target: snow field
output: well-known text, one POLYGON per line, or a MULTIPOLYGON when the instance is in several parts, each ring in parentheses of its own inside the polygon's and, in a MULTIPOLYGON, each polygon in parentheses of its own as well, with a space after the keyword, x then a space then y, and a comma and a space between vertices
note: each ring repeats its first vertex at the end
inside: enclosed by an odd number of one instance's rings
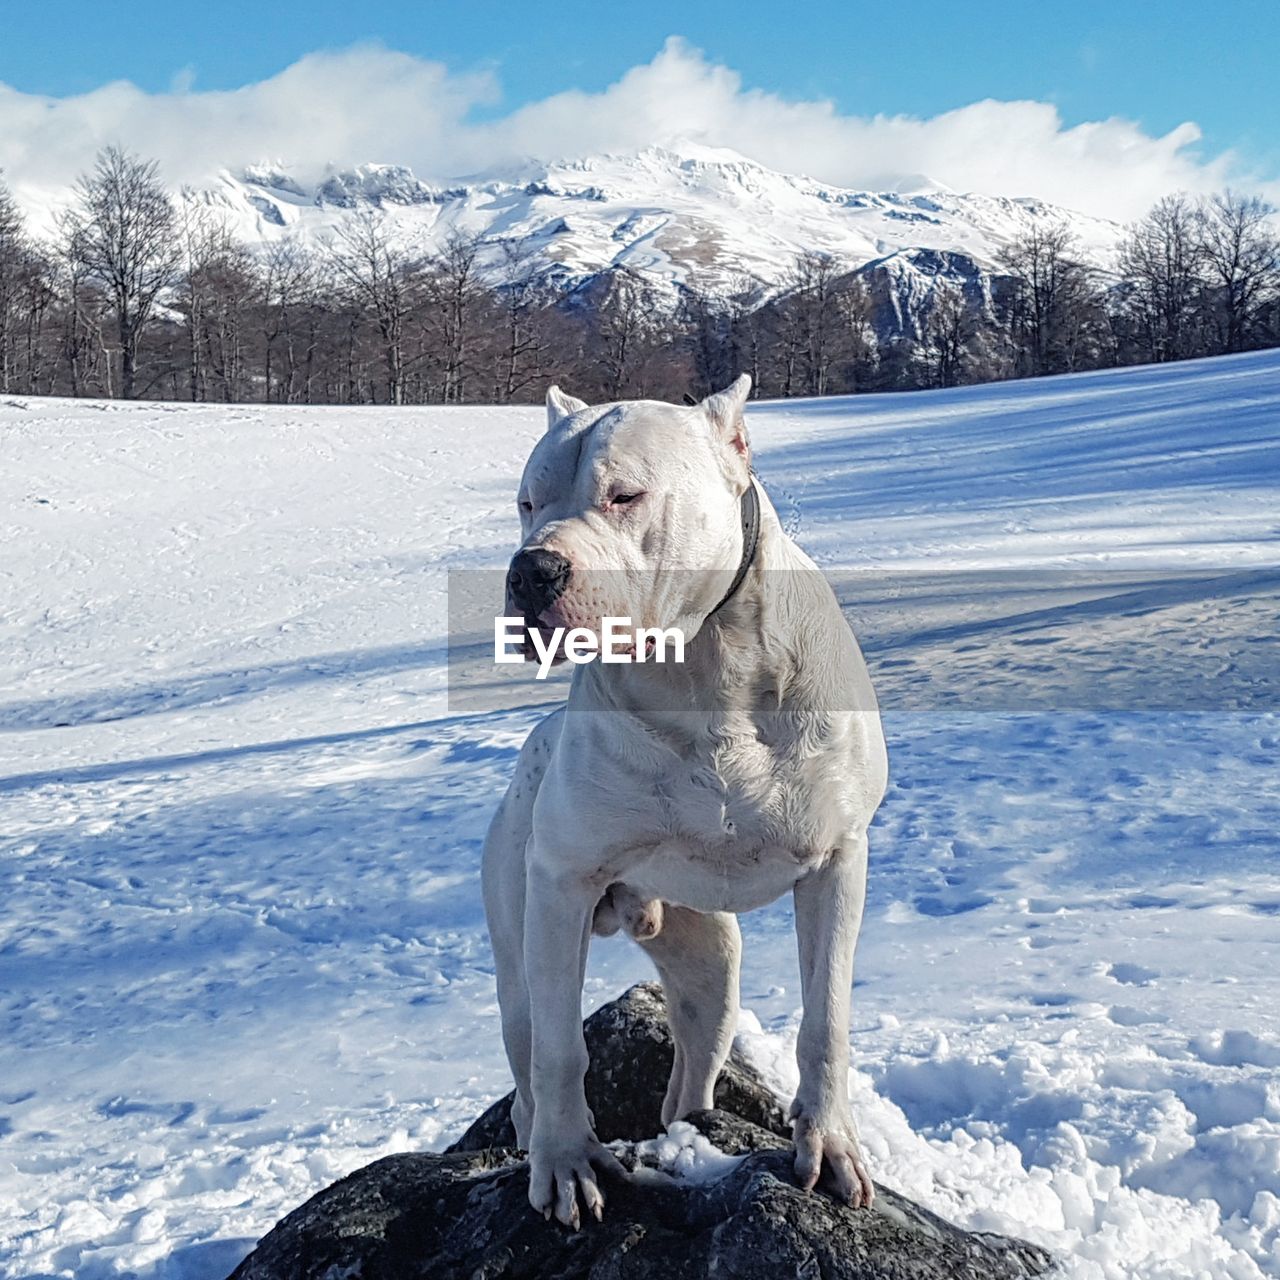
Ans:
MULTIPOLYGON (((445 688, 447 571, 501 566, 512 548, 514 479, 543 419, 538 409, 304 410, 15 401, 0 406, 0 1272, 15 1275, 221 1277, 280 1215, 341 1174, 391 1151, 441 1146, 507 1085, 477 880, 479 840, 524 736, 554 691, 531 684, 523 706, 480 711, 450 705, 445 688)), ((759 405, 750 412, 759 470, 783 518, 831 574, 869 652, 890 739, 892 787, 872 834, 871 891, 859 954, 851 1087, 874 1175, 967 1227, 1020 1233, 1064 1252, 1074 1277, 1280 1277, 1280 883, 1276 692, 1280 543, 1280 356, 1272 354, 921 395, 759 405)), ((784 902, 745 917, 742 1043, 787 1092, 799 999, 790 911, 784 902)), ((649 973, 637 949, 616 938, 593 949, 588 1008, 649 973)), ((706 1173, 715 1156, 681 1134, 662 1139, 665 1163, 706 1173)))

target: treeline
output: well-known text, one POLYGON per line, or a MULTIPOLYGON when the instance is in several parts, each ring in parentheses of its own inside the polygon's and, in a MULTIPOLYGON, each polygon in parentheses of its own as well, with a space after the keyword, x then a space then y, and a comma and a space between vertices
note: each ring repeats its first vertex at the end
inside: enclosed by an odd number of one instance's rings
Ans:
POLYGON ((719 311, 720 339, 709 343, 701 335, 706 317, 695 314, 691 340, 696 354, 728 352, 712 383, 734 366, 756 373, 765 394, 782 396, 939 387, 1239 352, 1280 345, 1280 230, 1271 207, 1255 197, 1226 192, 1196 201, 1184 195, 1167 196, 1127 230, 1119 246, 1116 274, 1090 266, 1076 236, 1063 224, 1035 227, 1002 248, 997 274, 982 273, 960 255, 918 254, 952 270, 933 275, 923 296, 894 280, 887 267, 876 263, 842 276, 838 263, 815 253, 800 256, 782 297, 756 312, 719 311))
POLYGON ((12 198, 0 185, 0 391, 24 394, 314 404, 517 402, 538 399, 553 378, 587 399, 702 394, 744 370, 763 397, 941 386, 1280 346, 1280 242, 1270 208, 1258 199, 1227 193, 1195 202, 1182 195, 1162 199, 1122 240, 1116 276, 1092 269, 1066 226, 1039 227, 1006 246, 994 276, 954 254, 905 283, 882 263, 851 271, 829 255, 800 254, 780 295, 765 300, 750 278, 726 297, 689 284, 674 303, 636 276, 611 271, 583 285, 532 276, 526 247, 457 235, 429 255, 413 253, 374 212, 354 213, 321 248, 284 238, 256 252, 234 238, 213 209, 190 196, 175 205, 152 163, 109 147, 81 180, 51 242, 30 236, 12 198))

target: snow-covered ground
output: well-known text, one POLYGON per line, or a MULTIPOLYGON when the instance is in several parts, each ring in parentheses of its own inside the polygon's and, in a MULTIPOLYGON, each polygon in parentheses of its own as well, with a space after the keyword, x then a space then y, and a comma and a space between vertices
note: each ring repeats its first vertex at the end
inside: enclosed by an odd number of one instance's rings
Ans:
MULTIPOLYGON (((501 566, 513 545, 513 482, 542 421, 536 409, 266 409, 0 399, 0 1274, 220 1277, 279 1216, 332 1179, 386 1152, 441 1146, 507 1085, 477 883, 479 840, 523 737, 554 690, 529 682, 521 707, 477 710, 445 695, 448 570, 501 566)), ((1074 1277, 1280 1277, 1280 793, 1280 353, 948 392, 758 405, 750 412, 760 472, 794 533, 830 571, 866 645, 882 697, 894 782, 873 833, 871 896, 859 957, 852 1087, 874 1174, 964 1225, 1020 1233, 1064 1252, 1074 1277)), ((798 996, 789 911, 785 902, 746 917, 743 1043, 782 1084, 789 1075, 798 996)), ((617 939, 595 944, 588 993, 592 1007, 647 973, 642 955, 617 939)))

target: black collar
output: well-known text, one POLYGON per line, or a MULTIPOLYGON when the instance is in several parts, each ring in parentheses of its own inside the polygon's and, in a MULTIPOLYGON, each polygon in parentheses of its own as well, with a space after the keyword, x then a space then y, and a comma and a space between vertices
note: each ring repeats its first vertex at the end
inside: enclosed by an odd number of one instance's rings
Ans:
POLYGON ((727 592, 707 616, 713 616, 734 596, 741 586, 754 559, 758 547, 760 527, 760 507, 754 476, 749 474, 749 483, 741 498, 742 550, 740 564, 727 592))

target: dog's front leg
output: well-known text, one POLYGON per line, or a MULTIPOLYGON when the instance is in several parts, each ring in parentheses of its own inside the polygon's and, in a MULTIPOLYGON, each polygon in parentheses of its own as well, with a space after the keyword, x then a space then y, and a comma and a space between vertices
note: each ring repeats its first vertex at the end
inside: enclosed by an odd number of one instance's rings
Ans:
POLYGON ((531 1081, 534 1109, 529 1149, 530 1201, 534 1208, 576 1229, 580 1226, 578 1195, 597 1220, 602 1216, 604 1202, 592 1164, 621 1168, 615 1157, 597 1140, 585 1096, 584 1077, 588 1061, 581 1020, 581 994, 593 911, 600 894, 578 877, 557 872, 538 852, 535 838, 529 850, 525 920, 525 958, 532 1028, 531 1081))
POLYGON ((837 1196, 854 1207, 872 1204, 875 1192, 861 1154, 848 1100, 849 1039, 849 1007, 853 973, 853 956, 864 904, 867 848, 865 836, 847 841, 823 867, 808 874, 795 885, 794 896, 801 973, 803 1012, 797 1047, 800 1084, 791 1112, 796 1152, 795 1177, 806 1189, 815 1186, 825 1165, 832 1178, 837 1196))

